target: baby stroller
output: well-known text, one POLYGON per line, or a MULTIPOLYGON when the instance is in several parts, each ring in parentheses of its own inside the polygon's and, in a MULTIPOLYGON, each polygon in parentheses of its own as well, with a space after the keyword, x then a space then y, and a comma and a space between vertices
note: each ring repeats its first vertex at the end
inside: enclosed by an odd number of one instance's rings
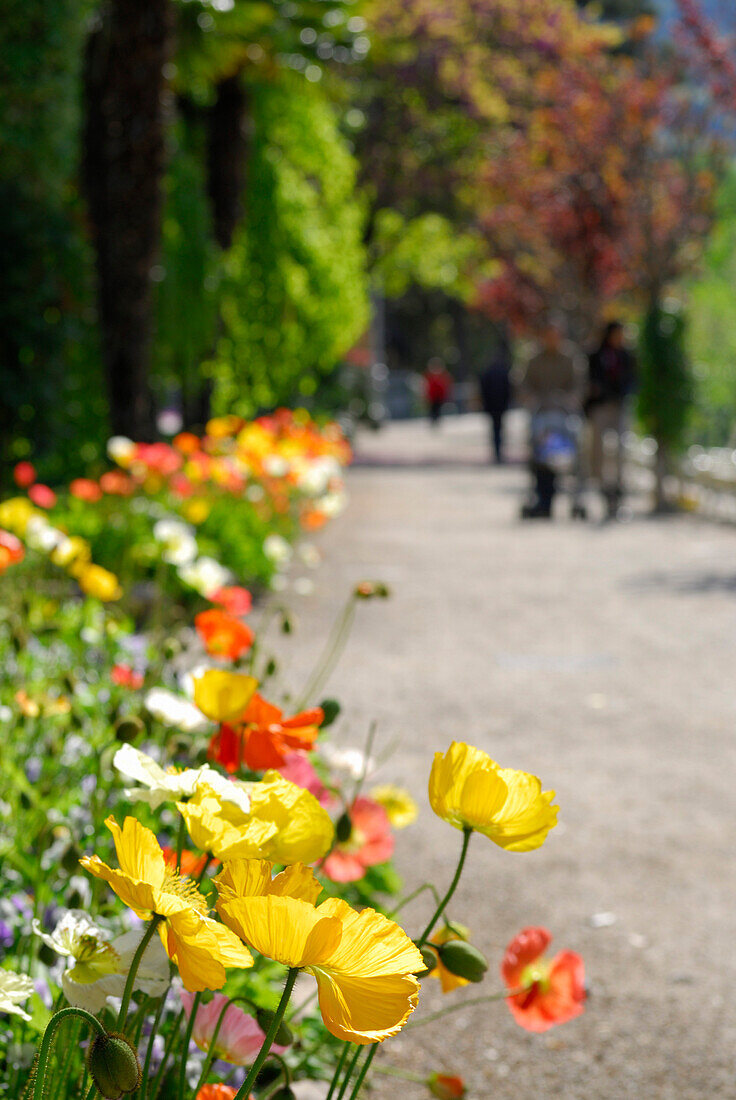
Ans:
POLYGON ((584 519, 588 516, 582 500, 583 481, 581 465, 581 451, 582 417, 563 408, 547 408, 533 412, 531 420, 531 467, 536 479, 537 499, 528 502, 522 507, 521 518, 549 517, 553 497, 558 484, 561 479, 571 499, 571 517, 577 519, 584 519))

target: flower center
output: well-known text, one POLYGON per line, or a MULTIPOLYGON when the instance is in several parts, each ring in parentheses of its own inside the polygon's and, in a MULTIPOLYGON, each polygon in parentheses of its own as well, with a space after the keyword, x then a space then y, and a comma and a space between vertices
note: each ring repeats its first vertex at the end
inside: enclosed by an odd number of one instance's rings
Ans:
POLYGON ((81 935, 72 948, 74 957, 76 961, 74 967, 68 972, 74 981, 84 984, 88 984, 110 975, 120 973, 120 959, 118 954, 111 944, 90 934, 81 935))
POLYGON ((161 891, 183 900, 193 909, 203 916, 207 914, 208 908, 206 900, 200 892, 196 883, 192 878, 183 877, 174 868, 166 871, 161 887, 161 891))

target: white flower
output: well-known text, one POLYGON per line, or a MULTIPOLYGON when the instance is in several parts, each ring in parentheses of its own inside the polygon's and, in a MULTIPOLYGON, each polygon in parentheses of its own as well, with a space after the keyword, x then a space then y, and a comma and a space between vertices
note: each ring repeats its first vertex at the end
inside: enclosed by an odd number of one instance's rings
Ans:
MULTIPOLYGON (((108 933, 80 910, 68 910, 59 921, 51 934, 43 932, 37 919, 33 920, 33 930, 47 945, 60 955, 74 960, 74 965, 63 973, 61 983, 65 996, 71 1005, 96 1013, 102 1010, 108 997, 122 997, 128 972, 143 934, 139 927, 111 940, 108 933)), ((143 953, 135 980, 135 987, 150 996, 158 996, 165 992, 169 982, 168 958, 159 939, 153 938, 143 953)))
POLYGON ((175 518, 165 518, 158 521, 153 528, 153 534, 155 539, 164 545, 163 557, 165 561, 178 566, 183 566, 187 565, 196 559, 198 552, 197 542, 192 531, 186 524, 175 518))
POLYGON ((25 1001, 34 991, 33 981, 29 977, 10 970, 0 969, 0 1011, 21 1016, 25 1020, 30 1020, 31 1016, 26 1011, 20 1007, 20 1002, 25 1001))
POLYGON ((31 549, 47 552, 52 551, 64 541, 66 537, 61 531, 49 524, 43 516, 32 516, 28 522, 26 529, 26 540, 31 549))
POLYGON ((135 443, 127 437, 121 436, 112 436, 107 443, 107 451, 108 455, 111 459, 119 464, 124 466, 128 464, 132 458, 135 451, 135 443))
POLYGON ((186 732, 201 732, 207 729, 209 725, 208 721, 196 707, 186 699, 162 688, 153 688, 147 694, 144 700, 144 704, 149 713, 167 726, 175 726, 186 732))
POLYGON ((300 473, 298 480, 298 485, 301 491, 310 496, 317 497, 322 495, 328 491, 331 481, 335 478, 340 476, 340 467, 336 460, 328 456, 324 456, 321 458, 312 460, 300 473))
POLYGON ((328 742, 320 744, 319 751, 321 756, 332 770, 344 773, 351 778, 357 780, 372 775, 376 768, 375 762, 360 749, 351 747, 339 747, 328 742))
POLYGON ((326 494, 320 498, 317 504, 318 509, 328 518, 333 518, 340 514, 346 508, 349 499, 347 493, 343 488, 326 494))
POLYGON ((291 559, 292 553, 292 549, 288 542, 280 535, 273 533, 266 537, 263 544, 263 550, 266 557, 278 566, 284 565, 291 559))
POLYGON ((142 785, 146 789, 134 788, 125 790, 126 797, 132 801, 146 801, 154 810, 166 801, 177 801, 192 797, 200 783, 205 783, 221 797, 235 804, 245 812, 250 810, 250 800, 247 792, 206 764, 197 769, 187 769, 181 772, 167 771, 149 756, 126 743, 115 754, 113 764, 122 774, 142 785))
POLYGON ((180 567, 178 571, 181 579, 184 583, 193 588, 206 598, 221 588, 229 584, 232 578, 231 572, 213 558, 206 556, 202 556, 192 563, 180 567))
POLYGON ((290 467, 289 463, 283 456, 275 455, 269 455, 264 458, 263 465, 265 472, 270 476, 276 478, 284 478, 289 471, 290 467))

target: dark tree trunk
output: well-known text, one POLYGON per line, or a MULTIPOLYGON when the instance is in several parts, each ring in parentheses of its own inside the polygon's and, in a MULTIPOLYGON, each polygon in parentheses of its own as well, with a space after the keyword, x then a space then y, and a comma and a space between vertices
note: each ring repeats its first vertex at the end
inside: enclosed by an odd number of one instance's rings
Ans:
POLYGON ((162 181, 165 159, 165 79, 162 71, 169 55, 172 22, 170 0, 112 0, 102 8, 100 27, 92 32, 87 47, 85 77, 84 181, 96 249, 99 312, 113 432, 139 439, 151 438, 155 429, 149 381, 149 368, 153 321, 151 271, 157 257, 160 240, 162 208, 162 181))
POLYGON ((216 99, 208 114, 208 147, 207 152, 208 192, 212 208, 214 236, 220 247, 225 250, 230 247, 235 231, 242 215, 242 204, 245 185, 247 146, 245 131, 246 113, 246 96, 238 74, 219 82, 216 99))

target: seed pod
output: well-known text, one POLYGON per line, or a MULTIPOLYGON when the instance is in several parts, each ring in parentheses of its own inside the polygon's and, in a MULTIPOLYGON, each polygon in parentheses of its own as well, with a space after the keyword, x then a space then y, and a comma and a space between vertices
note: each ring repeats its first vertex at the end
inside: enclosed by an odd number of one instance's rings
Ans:
POLYGON ((481 952, 470 944, 460 940, 453 940, 437 947, 439 959, 450 973, 474 983, 481 982, 488 967, 488 962, 481 952))
POLYGON ((437 967, 437 952, 426 944, 418 948, 419 949, 425 964, 425 969, 415 972, 415 976, 420 978, 425 977, 437 967))
POLYGON ((344 843, 348 841, 352 832, 352 822, 348 813, 343 813, 336 822, 335 831, 336 838, 339 843, 344 843))
MULTIPOLYGON (((283 1046, 287 1046, 292 1044, 294 1040, 294 1036, 290 1027, 282 1020, 273 1041, 278 1045, 283 1046)), ((275 1014, 271 1010, 258 1008, 256 1014, 256 1019, 262 1030, 266 1033, 270 1027, 275 1014)))
POLYGON ((97 1034, 91 1042, 87 1053, 87 1067, 97 1089, 106 1100, 117 1100, 124 1095, 136 1091, 141 1084, 142 1076, 140 1064, 135 1049, 130 1041, 123 1035, 110 1033, 102 1035, 97 1034))

